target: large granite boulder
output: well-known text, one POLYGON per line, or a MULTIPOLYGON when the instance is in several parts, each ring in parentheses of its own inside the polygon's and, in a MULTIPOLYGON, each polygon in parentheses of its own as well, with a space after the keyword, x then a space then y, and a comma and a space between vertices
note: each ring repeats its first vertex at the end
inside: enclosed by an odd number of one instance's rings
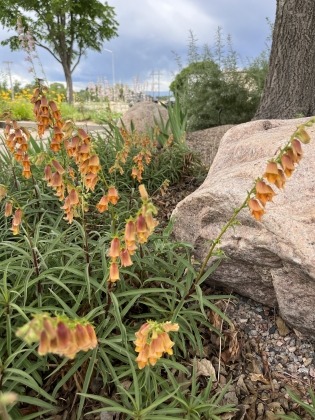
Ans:
MULTIPOLYGON (((134 104, 129 110, 125 112, 122 118, 121 118, 127 130, 130 130, 131 124, 130 126, 132 120, 136 131, 140 134, 147 133, 147 126, 153 129, 156 125, 154 121, 154 116, 159 123, 160 121, 160 113, 165 125, 168 119, 168 111, 162 106, 153 102, 144 101, 134 104)), ((118 126, 122 125, 119 121, 118 126)))
MULTIPOLYGON (((315 127, 306 128, 312 139, 309 144, 303 145, 304 157, 285 186, 284 191, 275 189, 278 194, 266 207, 266 212, 260 223, 250 215, 249 209, 243 209, 238 218, 242 225, 228 229, 221 241, 221 248, 229 258, 224 260, 216 271, 209 277, 208 282, 249 297, 269 306, 279 306, 280 313, 286 322, 300 331, 315 336, 315 127)), ((192 243, 195 248, 195 254, 198 261, 203 261, 209 247, 209 240, 216 238, 224 224, 246 197, 246 191, 251 189, 254 179, 264 173, 267 160, 275 156, 281 147, 289 140, 297 125, 309 119, 258 121, 238 125, 228 131, 222 139, 216 156, 205 181, 196 191, 179 203, 173 213, 176 218, 174 233, 176 238, 192 243)))

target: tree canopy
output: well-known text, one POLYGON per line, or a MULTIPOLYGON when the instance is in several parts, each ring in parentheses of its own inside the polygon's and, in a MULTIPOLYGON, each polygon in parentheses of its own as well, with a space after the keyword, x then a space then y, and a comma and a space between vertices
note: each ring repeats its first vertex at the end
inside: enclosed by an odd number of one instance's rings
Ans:
MULTIPOLYGON (((72 101, 72 74, 79 63, 81 58, 90 48, 101 53, 103 42, 117 35, 118 23, 114 20, 115 15, 114 8, 109 6, 107 2, 103 3, 97 0, 82 1, 78 0, 0 0, 0 23, 5 27, 12 29, 16 28, 17 18, 21 15, 21 21, 25 32, 30 31, 35 41, 36 45, 45 49, 62 65, 67 83, 69 100, 72 101)), ((19 39, 16 34, 1 42, 2 45, 10 45, 12 51, 20 48, 19 39)))

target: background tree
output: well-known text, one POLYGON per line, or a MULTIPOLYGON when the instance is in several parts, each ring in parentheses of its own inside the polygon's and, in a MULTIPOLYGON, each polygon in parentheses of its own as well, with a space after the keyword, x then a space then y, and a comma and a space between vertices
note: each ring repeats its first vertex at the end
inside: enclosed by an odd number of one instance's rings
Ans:
MULTIPOLYGON (((3 26, 12 29, 16 27, 17 18, 20 14, 25 31, 30 30, 35 40, 36 45, 45 49, 62 65, 67 85, 68 97, 69 102, 72 103, 73 92, 72 75, 82 56, 86 54, 88 48, 101 52, 103 42, 117 35, 116 31, 118 24, 114 19, 114 8, 109 6, 107 2, 104 4, 97 0, 82 1, 74 0, 0 0, 0 21, 3 26)), ((0 44, 5 45, 9 44, 12 50, 20 49, 18 36, 12 36, 0 44)))
POLYGON ((268 72, 262 97, 254 119, 281 118, 294 118, 298 115, 311 116, 315 115, 315 86, 314 67, 315 45, 315 0, 277 0, 276 18, 274 27, 268 72))

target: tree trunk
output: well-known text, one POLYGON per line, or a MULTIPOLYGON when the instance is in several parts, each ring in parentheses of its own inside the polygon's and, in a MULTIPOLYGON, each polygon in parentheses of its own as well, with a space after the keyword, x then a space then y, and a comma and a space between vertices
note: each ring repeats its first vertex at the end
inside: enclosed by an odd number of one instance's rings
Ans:
POLYGON ((315 64, 314 60, 315 54, 315 0, 277 0, 277 7, 268 72, 260 104, 253 119, 285 119, 296 118, 300 113, 304 116, 315 116, 315 64))
POLYGON ((67 88, 67 99, 69 104, 72 104, 73 100, 73 88, 72 75, 70 69, 69 69, 65 66, 63 66, 66 80, 67 88))

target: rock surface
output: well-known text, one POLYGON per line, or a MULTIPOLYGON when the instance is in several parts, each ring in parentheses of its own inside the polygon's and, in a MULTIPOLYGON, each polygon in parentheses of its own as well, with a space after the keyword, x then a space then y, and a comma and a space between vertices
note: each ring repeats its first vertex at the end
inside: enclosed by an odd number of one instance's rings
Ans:
MULTIPOLYGON (((130 130, 130 124, 132 120, 136 131, 140 134, 146 133, 147 131, 146 127, 147 125, 153 129, 156 125, 154 121, 154 116, 159 123, 160 121, 160 113, 165 124, 168 119, 168 112, 164 107, 153 102, 146 101, 137 103, 131 107, 128 111, 126 111, 122 118, 121 118, 127 130, 130 130)), ((117 125, 120 126, 120 121, 117 125)))
POLYGON ((228 130, 234 126, 230 124, 228 125, 224 125, 187 133, 186 138, 187 144, 190 149, 198 153, 203 164, 209 169, 217 153, 219 146, 221 140, 223 136, 228 130))
MULTIPOLYGON (((223 287, 270 306, 279 306, 281 316, 289 324, 301 332, 315 336, 315 153, 315 127, 306 128, 312 139, 308 145, 303 145, 304 157, 286 184, 285 189, 280 191, 275 188, 277 194, 272 203, 268 203, 261 223, 256 221, 246 208, 237 216, 242 225, 227 230, 221 241, 221 248, 229 258, 225 260, 206 282, 223 287)), ((251 189, 254 179, 264 173, 267 160, 277 155, 280 147, 286 144, 298 124, 309 120, 308 119, 258 121, 238 125, 228 131, 221 140, 219 149, 205 181, 196 191, 179 203, 173 213, 176 218, 174 233, 177 238, 194 244, 196 260, 203 261, 209 247, 209 240, 215 239, 222 227, 233 214, 233 209, 239 206, 246 197, 246 191, 251 189)))

